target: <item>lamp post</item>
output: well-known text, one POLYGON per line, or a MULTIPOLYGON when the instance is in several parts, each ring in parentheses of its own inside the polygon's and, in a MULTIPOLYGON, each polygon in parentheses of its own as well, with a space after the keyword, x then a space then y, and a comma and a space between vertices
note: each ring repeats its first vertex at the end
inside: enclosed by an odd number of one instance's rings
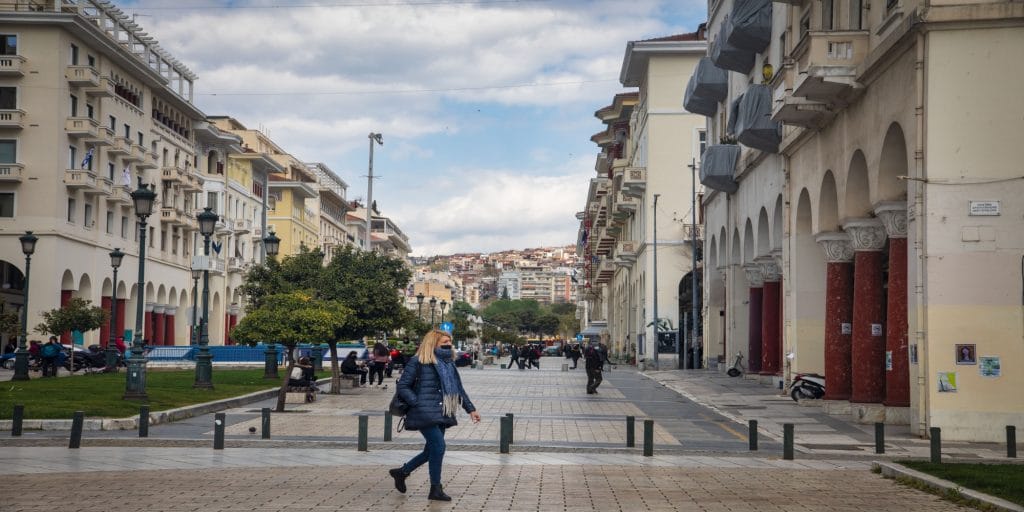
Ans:
POLYGON ((441 310, 440 322, 443 323, 444 321, 445 310, 448 304, 445 300, 441 300, 439 305, 441 310))
POLYGON ((374 142, 382 146, 383 142, 382 134, 370 132, 368 136, 369 140, 369 157, 368 180, 368 189, 366 207, 366 228, 365 251, 372 251, 371 238, 372 202, 372 192, 374 142))
POLYGON ((19 338, 19 344, 15 354, 15 372, 11 380, 29 380, 28 363, 27 332, 29 293, 30 261, 38 239, 31 231, 27 231, 24 235, 18 238, 22 246, 22 250, 26 258, 25 275, 23 283, 24 301, 22 308, 21 331, 19 338))
MULTIPOLYGON (((701 359, 698 353, 697 336, 698 317, 697 262, 697 222, 696 197, 696 177, 697 167, 694 159, 691 159, 691 163, 689 167, 691 170, 691 223, 691 243, 692 259, 691 264, 692 268, 691 291, 691 298, 690 347, 692 350, 692 358, 691 369, 699 369, 701 366, 701 359)), ((771 75, 771 68, 770 64, 765 64, 768 69, 765 74, 766 78, 771 75)))
POLYGON ((434 322, 435 318, 434 313, 437 302, 437 301, 436 297, 431 297, 430 301, 429 301, 431 312, 431 329, 435 328, 434 327, 434 322))
POLYGON ((204 239, 204 254, 202 303, 203 311, 199 342, 199 351, 196 357, 194 388, 213 389, 211 357, 208 346, 209 341, 208 332, 209 294, 210 236, 214 233, 219 216, 209 207, 205 207, 203 211, 197 217, 200 233, 204 239))
POLYGON ((193 267, 191 269, 191 275, 194 283, 192 293, 192 330, 190 338, 190 345, 198 345, 199 341, 198 310, 198 281, 202 274, 202 269, 193 267))
POLYGON ((418 293, 416 296, 417 305, 418 309, 418 319, 422 320, 422 307, 425 297, 422 293, 418 293))
MULTIPOLYGON (((265 370, 264 379, 278 379, 277 349, 276 348, 275 340, 267 340, 267 344, 265 352, 265 370)), ((263 238, 263 244, 267 255, 272 259, 276 258, 279 251, 280 239, 271 231, 267 236, 263 238)))
POLYGON ((125 255, 119 248, 116 248, 109 254, 113 271, 113 284, 111 298, 111 314, 109 331, 110 332, 105 353, 107 369, 117 369, 117 358, 119 354, 116 343, 117 335, 117 277, 118 269, 125 255))
POLYGON ((660 344, 659 333, 658 299, 657 254, 657 204, 660 194, 653 194, 653 247, 652 251, 653 255, 653 310, 654 320, 653 324, 654 328, 654 349, 653 353, 654 363, 654 369, 658 371, 659 363, 659 348, 660 344))
POLYGON ((136 302, 136 320, 132 343, 131 354, 126 361, 128 367, 124 399, 147 399, 146 386, 146 360, 143 353, 144 341, 143 337, 145 290, 145 257, 147 226, 146 220, 152 213, 157 194, 147 185, 143 184, 140 177, 138 188, 130 194, 139 223, 139 237, 138 276, 136 302))

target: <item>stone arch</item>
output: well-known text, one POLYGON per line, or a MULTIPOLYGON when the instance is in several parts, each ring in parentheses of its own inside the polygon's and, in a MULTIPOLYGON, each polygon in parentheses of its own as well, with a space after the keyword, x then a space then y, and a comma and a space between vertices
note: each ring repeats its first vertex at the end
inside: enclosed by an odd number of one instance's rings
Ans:
POLYGON ((712 235, 708 248, 707 256, 708 262, 707 268, 711 269, 713 271, 718 265, 717 235, 712 235))
POLYGON ((742 263, 742 255, 738 227, 733 233, 731 255, 730 263, 737 265, 742 263))
POLYGON ((777 249, 781 250, 783 242, 783 204, 782 195, 780 194, 777 198, 773 211, 772 234, 771 238, 772 240, 771 246, 773 250, 777 249))
POLYGON ((819 193, 817 223, 817 232, 836 231, 839 227, 837 190, 834 175, 830 169, 824 175, 819 193))
POLYGON ((212 174, 217 174, 217 167, 220 162, 220 155, 218 151, 212 148, 207 154, 206 158, 207 162, 206 163, 207 167, 206 169, 207 173, 212 174))
POLYGON ((884 139, 879 163, 877 183, 877 201, 907 200, 907 189, 906 184, 901 182, 899 176, 908 176, 908 156, 906 146, 905 136, 901 127, 898 123, 892 123, 887 132, 884 139))
POLYGON ((719 254, 718 259, 719 265, 726 265, 728 261, 727 256, 728 243, 727 232, 725 226, 722 226, 720 230, 719 237, 720 244, 719 247, 719 254))
POLYGON ((112 278, 104 278, 103 282, 101 286, 101 297, 109 297, 113 289, 112 278))
POLYGON ((166 301, 166 297, 167 293, 164 285, 160 284, 158 288, 155 299, 155 304, 164 304, 166 301))
POLYGON ((753 227, 751 220, 748 218, 745 223, 743 245, 743 263, 751 263, 756 256, 755 251, 755 241, 753 227))
POLYGON ((127 287, 125 281, 119 281, 117 289, 117 297, 122 300, 127 298, 127 287))
POLYGON ((766 208, 762 207, 759 213, 758 222, 758 226, 756 235, 757 245, 755 256, 762 256, 770 254, 770 234, 767 210, 766 208))
POLYGON ((866 159, 862 151, 857 150, 852 157, 847 175, 843 208, 843 218, 860 218, 869 216, 872 211, 870 188, 866 159))
POLYGON ((91 279, 88 274, 83 274, 80 279, 77 290, 73 293, 73 297, 89 300, 93 300, 92 293, 92 288, 91 279))
POLYGON ((65 270, 62 275, 61 282, 61 290, 75 290, 75 283, 76 282, 72 273, 70 270, 65 270))
POLYGON ((156 298, 156 291, 154 286, 152 282, 146 283, 144 299, 145 302, 153 302, 156 298))
POLYGON ((793 371, 820 373, 824 371, 824 326, 827 270, 824 254, 815 237, 812 199, 810 191, 806 187, 799 192, 791 232, 791 268, 800 270, 792 276, 787 276, 787 286, 792 296, 788 314, 795 319, 797 327, 788 333, 784 351, 791 352, 794 356, 791 362, 793 371))

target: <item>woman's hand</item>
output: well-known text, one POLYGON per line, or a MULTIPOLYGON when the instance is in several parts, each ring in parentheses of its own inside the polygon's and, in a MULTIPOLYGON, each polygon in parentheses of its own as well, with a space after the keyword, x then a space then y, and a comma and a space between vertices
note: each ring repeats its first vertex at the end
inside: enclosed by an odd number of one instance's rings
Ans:
POLYGON ((469 414, 473 422, 474 423, 478 423, 481 421, 481 417, 479 413, 480 412, 474 411, 469 414))

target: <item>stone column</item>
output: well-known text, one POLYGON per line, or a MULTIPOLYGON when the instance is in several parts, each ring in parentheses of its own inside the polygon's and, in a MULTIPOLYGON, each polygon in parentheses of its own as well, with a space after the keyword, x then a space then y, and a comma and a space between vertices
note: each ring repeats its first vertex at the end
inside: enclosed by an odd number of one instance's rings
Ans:
POLYGON ((761 373, 762 367, 762 343, 763 275, 759 264, 748 264, 743 267, 746 274, 749 288, 749 297, 748 308, 749 314, 748 337, 748 363, 747 372, 751 374, 761 373))
POLYGON ((850 236, 851 244, 855 252, 854 267, 854 293, 852 353, 853 371, 851 403, 881 403, 885 394, 885 333, 884 328, 885 314, 883 310, 882 250, 885 246, 886 236, 882 222, 875 218, 849 220, 842 226, 850 236))
POLYGON ((910 403, 908 339, 907 300, 907 211, 905 202, 885 202, 876 206, 876 214, 883 224, 889 239, 889 267, 887 295, 886 328, 886 380, 884 404, 891 407, 909 407, 910 403))
POLYGON ((781 296, 781 275, 779 267, 772 256, 765 256, 754 259, 760 266, 763 279, 761 345, 762 364, 760 374, 765 375, 777 375, 780 370, 780 323, 779 308, 781 296))
MULTIPOLYGON (((109 319, 100 326, 100 345, 105 348, 107 347, 110 333, 110 323, 109 319)), ((111 296, 102 296, 100 306, 102 310, 109 313, 111 311, 112 301, 111 296)))
MULTIPOLYGON (((143 323, 144 336, 149 345, 154 345, 153 339, 154 335, 153 320, 153 313, 155 304, 147 301, 144 305, 144 325, 143 323)), ((139 333, 134 333, 134 336, 138 337, 139 333)))
POLYGON ((854 253, 847 234, 843 232, 828 232, 817 235, 816 240, 821 246, 825 254, 826 263, 825 330, 824 358, 826 382, 825 400, 849 400, 851 393, 852 364, 851 357, 853 305, 853 263, 854 253))
POLYGON ((164 345, 175 345, 175 323, 176 307, 169 306, 165 306, 164 313, 164 345))
POLYGON ((161 346, 165 344, 165 305, 154 305, 152 319, 153 323, 152 344, 155 346, 161 346))

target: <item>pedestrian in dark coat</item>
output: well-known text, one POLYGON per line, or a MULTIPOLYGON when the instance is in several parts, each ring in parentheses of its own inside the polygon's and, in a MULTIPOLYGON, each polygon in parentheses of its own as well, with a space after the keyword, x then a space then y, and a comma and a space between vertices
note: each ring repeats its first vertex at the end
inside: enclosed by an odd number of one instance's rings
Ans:
POLYGON ((510 350, 510 360, 508 364, 507 369, 512 369, 513 365, 518 363, 519 355, 519 350, 515 345, 511 345, 510 350))
POLYGON ((582 356, 582 352, 578 343, 572 346, 569 352, 569 354, 573 362, 572 370, 578 368, 578 361, 582 356))
POLYGON ((390 469, 389 473, 394 479, 396 489, 403 494, 406 490, 405 479, 422 464, 428 463, 430 486, 429 500, 450 501, 451 497, 444 493, 441 483, 441 472, 445 448, 444 434, 446 429, 457 424, 456 414, 459 407, 463 408, 475 423, 480 422, 480 416, 466 393, 453 360, 452 336, 445 331, 435 329, 425 335, 415 356, 409 360, 397 385, 397 393, 410 407, 405 418, 405 426, 407 430, 419 431, 425 440, 425 449, 399 468, 390 469))
POLYGON ((585 366, 588 378, 587 389, 587 394, 597 394, 597 389, 603 380, 602 373, 604 363, 600 349, 597 345, 592 344, 585 350, 585 366))

